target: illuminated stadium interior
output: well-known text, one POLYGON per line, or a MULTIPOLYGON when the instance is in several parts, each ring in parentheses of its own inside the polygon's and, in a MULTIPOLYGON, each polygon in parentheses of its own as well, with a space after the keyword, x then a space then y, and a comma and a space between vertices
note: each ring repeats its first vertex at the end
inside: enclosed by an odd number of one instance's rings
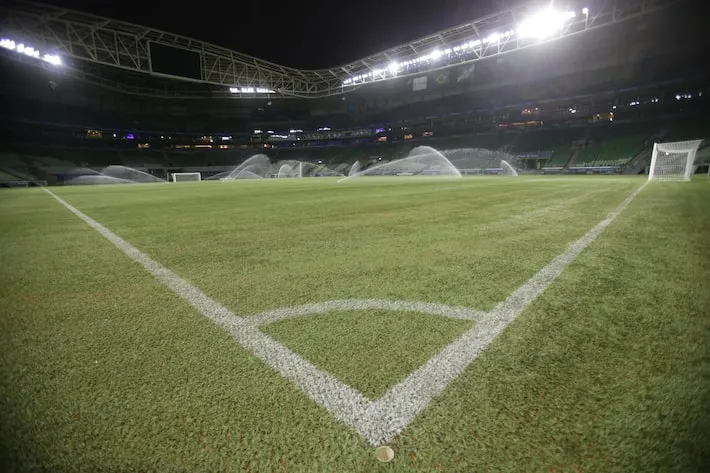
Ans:
MULTIPOLYGON (((333 472, 710 472, 710 344, 710 212, 710 47, 700 13, 681 0, 495 1, 500 10, 345 64, 305 71, 177 33, 152 28, 143 10, 135 23, 35 2, 10 0, 0 3, 0 360, 0 471, 333 472)), ((195 22, 222 14, 238 28, 286 28, 288 35, 304 34, 318 22, 292 18, 287 26, 205 5, 195 22)))
MULTIPOLYGON (((354 62, 323 70, 299 70, 275 64, 193 39, 165 32, 69 10, 21 1, 12 1, 3 6, 5 13, 2 47, 57 66, 62 61, 69 61, 74 74, 87 80, 94 75, 91 70, 83 70, 87 62, 145 74, 163 75, 222 87, 221 91, 240 97, 257 97, 261 96, 313 98, 340 95, 365 84, 415 76, 424 72, 472 64, 550 42, 622 24, 629 28, 629 22, 659 12, 680 2, 676 0, 636 1, 625 0, 608 2, 565 9, 525 5, 496 13, 389 49, 354 62), (169 70, 159 55, 166 50, 172 53, 182 53, 183 70, 169 70), (47 44, 37 45, 32 40, 47 44)), ((141 93, 140 89, 125 87, 126 92, 141 93)), ((414 89, 423 86, 423 81, 417 80, 414 89)))
POLYGON ((417 145, 503 149, 518 157, 519 166, 531 171, 596 172, 639 172, 644 169, 651 138, 670 129, 682 110, 686 120, 703 113, 707 79, 696 66, 706 49, 679 19, 670 23, 665 12, 676 2, 625 2, 620 0, 565 9, 523 6, 490 15, 337 68, 309 72, 281 66, 181 36, 69 10, 25 2, 5 4, 1 46, 8 79, 3 86, 8 136, 16 172, 61 184, 60 166, 46 166, 45 160, 68 167, 126 163, 162 176, 181 170, 217 175, 257 153, 265 152, 274 160, 293 159, 339 167, 373 159, 389 161, 405 155, 417 145), (674 32, 675 42, 651 33, 661 28, 674 32), (99 159, 94 148, 106 148, 99 159))

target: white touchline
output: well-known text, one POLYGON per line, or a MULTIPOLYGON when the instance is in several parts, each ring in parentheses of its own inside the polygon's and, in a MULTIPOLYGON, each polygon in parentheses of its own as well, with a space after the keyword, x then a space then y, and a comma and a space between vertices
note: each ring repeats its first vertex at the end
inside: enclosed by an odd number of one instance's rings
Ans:
POLYGON ((621 213, 646 185, 647 182, 630 194, 615 210, 582 237, 571 244, 568 248, 490 312, 485 312, 433 303, 377 300, 340 300, 273 310, 250 317, 240 317, 167 268, 152 259, 93 219, 72 206, 46 188, 47 193, 103 236, 129 257, 138 263, 177 295, 188 302, 203 315, 224 329, 242 346, 251 351, 282 376, 292 381, 312 400, 329 411, 339 420, 355 429, 373 445, 386 443, 396 436, 482 352, 536 297, 540 295, 585 248, 621 213), (296 353, 259 331, 258 326, 291 317, 342 310, 363 310, 372 308, 405 311, 412 311, 475 321, 474 326, 376 401, 369 400, 356 390, 316 367, 296 353))
POLYGON ((629 204, 641 191, 646 185, 645 183, 633 192, 611 213, 583 236, 568 246, 567 250, 554 259, 484 317, 480 318, 472 328, 411 374, 403 381, 389 390, 385 395, 376 402, 383 416, 389 416, 387 428, 378 433, 385 442, 398 434, 427 406, 431 399, 440 393, 519 315, 543 292, 582 251, 594 241, 597 237, 629 204))
POLYGON ((125 254, 142 266, 177 295, 187 301, 203 315, 224 329, 241 345, 251 351, 284 377, 291 380, 305 392, 312 400, 329 410, 341 421, 352 426, 358 425, 361 415, 371 402, 354 389, 341 382, 333 376, 320 370, 297 354, 291 351, 247 323, 224 306, 210 298, 197 288, 137 249, 90 217, 81 212, 47 189, 42 188, 69 210, 106 238, 125 254))

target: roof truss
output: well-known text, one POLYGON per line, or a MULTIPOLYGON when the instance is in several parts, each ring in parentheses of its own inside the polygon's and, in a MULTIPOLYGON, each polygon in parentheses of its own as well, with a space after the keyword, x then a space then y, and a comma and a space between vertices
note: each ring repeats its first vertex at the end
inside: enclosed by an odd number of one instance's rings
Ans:
MULTIPOLYGON (((200 82, 224 87, 226 95, 228 87, 259 88, 272 90, 271 96, 309 98, 337 95, 361 84, 389 80, 393 76, 381 73, 389 63, 410 61, 434 50, 450 50, 465 42, 479 42, 481 47, 472 48, 464 54, 450 54, 435 63, 425 61, 398 73, 398 77, 413 76, 458 64, 471 63, 529 47, 540 43, 520 41, 515 35, 503 37, 495 41, 486 41, 492 34, 515 30, 517 24, 539 6, 527 5, 509 9, 402 44, 351 63, 328 69, 314 70, 301 70, 280 65, 197 40, 163 31, 66 9, 20 0, 6 0, 0 7, 2 18, 0 29, 2 35, 43 47, 48 52, 71 58, 77 68, 87 62, 145 74, 152 74, 149 51, 151 41, 200 53, 200 82), (344 80, 359 76, 363 78, 344 87, 344 80)), ((589 15, 578 15, 564 26, 560 33, 547 41, 566 37, 628 20, 681 2, 679 0, 601 0, 590 6, 589 15)), ((235 97, 263 97, 264 94, 246 92, 231 95, 235 97)), ((196 81, 183 76, 175 79, 196 81)))

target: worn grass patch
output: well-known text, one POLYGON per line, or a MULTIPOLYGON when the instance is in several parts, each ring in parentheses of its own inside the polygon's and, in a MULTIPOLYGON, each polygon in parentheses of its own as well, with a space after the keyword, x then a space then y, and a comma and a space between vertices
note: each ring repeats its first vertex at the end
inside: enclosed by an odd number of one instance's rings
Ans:
POLYGON ((376 399, 437 353, 465 331, 472 327, 473 322, 420 313, 379 310, 346 311, 287 319, 260 327, 263 331, 324 370, 330 373, 371 399, 376 399))

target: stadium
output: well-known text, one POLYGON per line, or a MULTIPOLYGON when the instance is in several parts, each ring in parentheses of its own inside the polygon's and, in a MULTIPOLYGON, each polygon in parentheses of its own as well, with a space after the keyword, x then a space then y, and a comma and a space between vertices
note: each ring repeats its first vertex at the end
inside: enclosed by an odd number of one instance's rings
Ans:
POLYGON ((681 0, 591 0, 587 2, 519 4, 330 69, 301 70, 171 32, 55 6, 12 0, 0 5, 2 144, 0 151, 0 394, 0 467, 3 471, 468 472, 701 472, 710 470, 710 245, 710 195, 709 44, 698 36, 700 13, 681 0))

